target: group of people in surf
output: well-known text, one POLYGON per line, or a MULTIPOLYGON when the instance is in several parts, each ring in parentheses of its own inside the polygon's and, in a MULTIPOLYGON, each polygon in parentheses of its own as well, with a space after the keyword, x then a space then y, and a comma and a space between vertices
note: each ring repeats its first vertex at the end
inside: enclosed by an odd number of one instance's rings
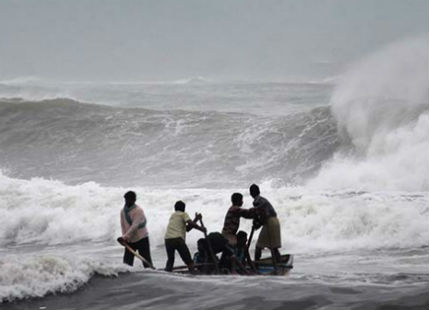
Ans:
MULTIPOLYGON (((187 205, 182 201, 177 201, 174 206, 174 212, 170 217, 164 238, 167 257, 165 271, 173 271, 176 250, 190 272, 199 272, 207 274, 214 273, 232 273, 247 274, 258 273, 254 262, 260 261, 263 248, 270 248, 272 261, 274 265, 282 259, 279 250, 281 246, 280 224, 275 210, 269 201, 260 195, 260 189, 256 184, 252 184, 249 189, 250 194, 253 199, 253 207, 248 209, 242 208, 243 202, 243 195, 237 192, 231 195, 231 206, 226 213, 222 232, 213 232, 208 234, 202 220, 202 215, 197 212, 192 220, 185 210, 187 205), (204 233, 204 238, 199 239, 197 243, 198 250, 192 258, 186 242, 186 233, 193 229, 197 229, 204 233), (253 219, 252 230, 249 239, 245 231, 238 231, 240 224, 240 218, 253 219), (256 244, 254 260, 253 262, 249 254, 249 247, 254 231, 262 227, 256 244)), ((137 253, 143 261, 144 268, 153 267, 151 258, 148 231, 146 225, 147 220, 142 208, 136 205, 136 192, 129 191, 124 195, 125 205, 120 213, 120 221, 123 235, 117 240, 126 246, 123 260, 124 264, 133 265, 134 257, 137 253)))

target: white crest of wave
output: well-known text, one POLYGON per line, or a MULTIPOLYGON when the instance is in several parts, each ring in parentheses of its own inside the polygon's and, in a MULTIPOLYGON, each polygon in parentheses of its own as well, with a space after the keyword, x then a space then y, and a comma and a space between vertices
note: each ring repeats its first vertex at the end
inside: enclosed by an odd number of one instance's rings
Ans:
POLYGON ((429 189, 429 107, 429 38, 425 36, 395 43, 369 57, 357 64, 341 79, 331 98, 331 107, 338 124, 339 131, 344 140, 350 140, 354 148, 353 153, 341 151, 334 155, 333 160, 323 166, 318 176, 309 182, 310 187, 355 188, 371 190, 395 190, 420 191, 429 189))
MULTIPOLYGON (((261 185, 262 193, 273 203, 282 225, 283 244, 286 250, 296 252, 308 248, 328 249, 339 248, 422 246, 426 244, 429 231, 427 230, 428 198, 426 194, 417 194, 412 197, 400 194, 340 192, 319 192, 303 188, 279 187, 268 182, 261 185)), ((10 178, 0 174, 0 217, 6 219, 0 227, 0 245, 56 245, 79 244, 86 241, 116 245, 115 239, 120 235, 119 215, 123 202, 122 196, 127 189, 115 187, 104 187, 91 183, 70 186, 57 181, 40 179, 24 180, 10 178)), ((147 217, 151 247, 163 246, 165 231, 176 200, 186 201, 186 210, 192 217, 195 212, 202 212, 205 224, 210 232, 221 231, 232 193, 238 191, 244 194, 244 207, 248 208, 253 205, 247 189, 160 189, 134 188, 138 197, 137 203, 142 206, 147 217)), ((196 241, 203 236, 200 231, 192 230, 186 238, 191 250, 195 249, 196 241)), ((252 221, 242 219, 240 229, 250 232, 252 221)))
POLYGON ((76 186, 67 186, 60 182, 36 178, 28 181, 10 178, 0 174, 0 214, 1 218, 7 219, 0 228, 0 244, 7 244, 11 243, 22 244, 40 243, 45 244, 59 244, 87 240, 109 240, 118 234, 116 219, 111 218, 118 211, 108 207, 118 201, 114 199, 116 193, 105 189, 92 182, 76 186))
POLYGON ((283 248, 294 253, 309 252, 316 250, 340 250, 420 247, 428 245, 429 231, 427 223, 429 219, 428 193, 388 192, 362 192, 344 190, 328 191, 323 191, 299 187, 289 187, 271 182, 267 182, 261 185, 261 193, 269 199, 275 208, 281 223, 283 248))
POLYGON ((107 265, 103 263, 101 259, 70 257, 62 257, 46 254, 37 256, 23 255, 5 255, 0 258, 0 301, 8 301, 32 297, 42 297, 49 293, 63 292, 70 292, 74 291, 89 281, 91 277, 97 274, 105 276, 116 276, 119 272, 123 272, 128 269, 119 263, 115 265, 107 265))
MULTIPOLYGON (((107 242, 115 244, 115 239, 121 235, 119 220, 120 211, 123 205, 123 194, 130 188, 112 187, 103 187, 94 182, 75 185, 68 185, 58 181, 39 178, 34 178, 30 180, 17 179, 6 176, 0 172, 0 218, 7 219, 0 227, 0 245, 24 245, 31 244, 46 245, 73 244, 86 241, 107 242)), ((186 211, 192 216, 196 211, 201 212, 203 208, 205 216, 209 219, 215 219, 207 226, 213 230, 220 230, 223 223, 223 216, 229 206, 229 191, 220 191, 200 189, 168 190, 157 190, 138 187, 132 189, 136 191, 138 198, 137 203, 143 207, 148 220, 148 228, 152 246, 163 245, 165 232, 169 217, 174 210, 174 202, 181 199, 187 203, 186 211), (217 227, 213 227, 214 222, 217 227)), ((201 233, 192 231, 189 238, 194 243, 201 237, 201 233)))
MULTIPOLYGON (((70 186, 57 181, 37 178, 29 180, 10 178, 0 173, 0 216, 3 220, 0 230, 0 245, 13 245, 19 253, 9 254, 5 248, 0 254, 0 300, 11 300, 44 295, 55 292, 69 292, 77 289, 96 274, 110 276, 129 269, 121 261, 122 248, 114 240, 120 235, 119 214, 123 201, 122 196, 126 189, 117 187, 102 187, 93 182, 70 186), (87 246, 95 242, 101 245, 95 250, 86 250, 87 246), (106 259, 105 250, 112 259, 106 259), (47 248, 41 245, 55 245, 47 248)), ((377 249, 389 247, 412 248, 428 245, 429 231, 427 224, 429 212, 428 193, 380 193, 333 191, 315 191, 300 187, 288 187, 274 180, 261 184, 262 195, 268 198, 276 209, 281 223, 283 252, 308 253, 312 251, 341 251, 361 249, 377 249)), ((138 202, 143 208, 148 220, 149 237, 153 255, 157 252, 155 248, 163 246, 165 230, 176 200, 181 199, 187 203, 186 210, 191 216, 197 211, 203 213, 205 225, 210 232, 221 230, 232 192, 238 191, 244 194, 244 207, 248 208, 253 205, 247 189, 153 189, 136 187, 138 202)), ((197 240, 202 237, 201 232, 193 230, 186 236, 191 252, 195 250, 197 240)), ((240 229, 249 232, 252 224, 251 220, 242 219, 240 229)), ((155 266, 164 265, 166 256, 154 257, 155 266)), ((256 232, 253 241, 253 246, 259 232, 256 232)))

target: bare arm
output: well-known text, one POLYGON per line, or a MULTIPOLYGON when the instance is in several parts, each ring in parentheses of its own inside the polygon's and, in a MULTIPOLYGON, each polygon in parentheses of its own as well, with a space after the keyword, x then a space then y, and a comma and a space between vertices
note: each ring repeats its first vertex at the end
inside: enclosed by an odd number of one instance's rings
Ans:
POLYGON ((256 209, 255 208, 245 209, 241 208, 237 211, 239 212, 239 216, 245 218, 250 219, 254 218, 256 213, 256 209))
POLYGON ((125 219, 123 213, 123 212, 121 209, 120 216, 120 220, 122 235, 124 235, 126 231, 125 224, 125 219))
POLYGON ((197 213, 196 212, 194 220, 188 220, 186 223, 186 231, 188 232, 194 228, 202 232, 206 232, 207 231, 196 223, 201 219, 201 214, 197 213))

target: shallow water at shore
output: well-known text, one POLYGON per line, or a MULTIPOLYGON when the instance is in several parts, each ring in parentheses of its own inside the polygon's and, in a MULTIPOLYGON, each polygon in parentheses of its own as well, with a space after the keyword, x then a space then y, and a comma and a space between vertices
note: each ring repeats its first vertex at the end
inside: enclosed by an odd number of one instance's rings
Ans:
MULTIPOLYGON (((427 269, 429 258, 428 248, 423 247, 405 251, 400 249, 317 253, 296 255, 294 267, 287 276, 201 276, 167 273, 161 270, 143 270, 138 260, 133 268, 124 268, 110 276, 97 274, 75 291, 51 293, 43 297, 17 300, 0 304, 0 309, 127 309, 325 309, 426 309, 429 304, 429 273, 427 269)), ((92 246, 77 245, 66 247, 48 247, 40 252, 53 257, 61 253, 72 260, 76 257, 88 255, 98 261, 104 260, 105 265, 114 266, 121 261, 122 249, 115 245, 100 244, 92 246), (76 255, 76 249, 80 249, 80 255, 76 255)), ((165 257, 163 247, 159 246, 153 249, 154 264, 158 267, 163 266, 165 257)), ((20 248, 18 256, 22 256, 33 251, 30 246, 20 248)), ((176 265, 183 263, 177 258, 176 265)))
POLYGON ((427 309, 429 302, 429 283, 424 283, 393 286, 386 284, 357 284, 352 286, 333 283, 324 283, 314 280, 299 280, 286 277, 266 277, 262 278, 225 276, 188 276, 158 272, 138 272, 121 275, 117 278, 108 278, 96 277, 83 287, 74 293, 70 294, 53 295, 42 298, 4 304, 0 305, 0 309, 143 309, 301 309, 427 309))

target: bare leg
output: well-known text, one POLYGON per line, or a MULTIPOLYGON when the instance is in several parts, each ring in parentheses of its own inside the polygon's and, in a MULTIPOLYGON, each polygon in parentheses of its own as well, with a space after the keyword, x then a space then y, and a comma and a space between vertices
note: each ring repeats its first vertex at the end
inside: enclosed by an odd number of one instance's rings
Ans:
POLYGON ((275 254, 277 262, 278 263, 282 262, 281 261, 281 255, 278 248, 274 248, 273 250, 275 254))
POLYGON ((273 265, 274 267, 275 273, 277 276, 278 272, 277 263, 279 262, 278 258, 278 254, 277 256, 278 250, 279 249, 277 249, 271 249, 271 253, 273 265), (277 252, 276 254, 276 250, 277 250, 277 252))
POLYGON ((195 269, 194 268, 194 264, 192 263, 190 264, 187 265, 187 266, 190 272, 193 273, 195 269))
POLYGON ((256 247, 255 250, 255 261, 259 261, 261 258, 262 252, 262 248, 256 247))

